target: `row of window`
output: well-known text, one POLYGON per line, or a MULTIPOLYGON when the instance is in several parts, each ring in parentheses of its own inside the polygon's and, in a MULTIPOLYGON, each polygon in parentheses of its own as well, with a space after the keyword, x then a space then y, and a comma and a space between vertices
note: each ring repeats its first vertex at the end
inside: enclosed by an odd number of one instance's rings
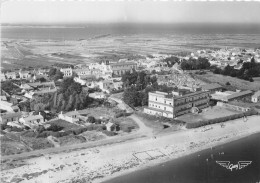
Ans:
POLYGON ((184 99, 182 100, 177 101, 179 100, 176 101, 178 102, 175 102, 175 105, 180 105, 185 104, 185 103, 194 101, 205 98, 208 96, 206 95, 201 95, 199 96, 193 97, 184 99))
POLYGON ((155 104, 149 104, 150 107, 153 107, 158 108, 163 110, 167 110, 168 112, 167 107, 161 107, 159 104, 158 106, 155 104))

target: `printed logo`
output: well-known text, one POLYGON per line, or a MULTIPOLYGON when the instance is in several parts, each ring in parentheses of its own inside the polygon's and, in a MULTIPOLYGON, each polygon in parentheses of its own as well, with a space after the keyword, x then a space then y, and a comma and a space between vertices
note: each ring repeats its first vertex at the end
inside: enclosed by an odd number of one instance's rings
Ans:
POLYGON ((252 163, 252 161, 238 161, 238 163, 236 164, 230 164, 230 161, 216 161, 216 163, 225 168, 227 168, 227 169, 232 171, 233 169, 237 170, 241 170, 240 169, 244 168, 252 163))

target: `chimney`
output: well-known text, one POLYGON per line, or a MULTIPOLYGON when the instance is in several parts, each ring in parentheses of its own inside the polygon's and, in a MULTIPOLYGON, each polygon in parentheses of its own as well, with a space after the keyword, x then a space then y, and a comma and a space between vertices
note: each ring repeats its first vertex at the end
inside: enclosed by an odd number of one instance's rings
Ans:
POLYGON ((75 111, 78 111, 76 109, 75 107, 75 111))
POLYGON ((39 114, 40 115, 41 115, 40 111, 39 114))
POLYGON ((62 110, 61 113, 62 114, 63 114, 62 110))

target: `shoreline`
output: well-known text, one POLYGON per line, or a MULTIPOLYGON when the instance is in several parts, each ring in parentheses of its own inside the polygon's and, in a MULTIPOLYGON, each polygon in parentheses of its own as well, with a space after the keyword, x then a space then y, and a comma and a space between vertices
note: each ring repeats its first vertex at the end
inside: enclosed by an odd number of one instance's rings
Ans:
POLYGON ((225 123, 225 127, 221 129, 220 124, 215 124, 205 127, 211 129, 205 131, 204 127, 194 129, 184 130, 177 133, 167 134, 163 134, 156 138, 138 139, 131 141, 108 145, 110 146, 102 146, 70 152, 65 152, 57 154, 46 154, 42 157, 38 157, 26 160, 20 160, 14 163, 23 163, 22 166, 12 168, 1 172, 2 182, 9 182, 15 178, 20 180, 20 182, 61 182, 71 182, 75 181, 90 182, 94 183, 108 181, 116 177, 120 177, 129 173, 141 170, 146 168, 155 166, 162 163, 184 157, 200 151, 223 144, 238 140, 256 133, 260 132, 259 116, 251 116, 247 122, 240 119, 225 123))
POLYGON ((217 143, 213 145, 209 145, 196 149, 189 151, 191 152, 186 152, 181 155, 167 159, 159 159, 148 163, 143 166, 137 167, 130 169, 117 173, 116 173, 111 176, 100 179, 97 179, 93 181, 93 183, 106 182, 108 182, 113 179, 118 177, 122 177, 125 175, 126 175, 139 171, 146 169, 150 167, 154 167, 167 162, 180 159, 180 158, 184 158, 186 157, 197 153, 208 149, 212 147, 214 148, 218 146, 226 144, 237 141, 244 138, 248 137, 252 135, 260 133, 260 131, 256 132, 254 132, 249 134, 245 134, 240 136, 236 136, 229 138, 227 137, 225 141, 221 142, 218 141, 217 143))

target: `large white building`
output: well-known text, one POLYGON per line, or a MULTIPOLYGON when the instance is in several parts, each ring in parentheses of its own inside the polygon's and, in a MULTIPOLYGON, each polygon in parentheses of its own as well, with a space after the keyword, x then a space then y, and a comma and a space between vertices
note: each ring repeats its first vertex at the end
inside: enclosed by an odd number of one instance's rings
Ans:
POLYGON ((148 104, 148 108, 144 108, 144 112, 148 114, 167 117, 168 118, 172 118, 188 113, 192 112, 194 110, 202 109, 206 107, 208 107, 209 99, 209 91, 188 92, 187 90, 180 90, 180 91, 169 93, 154 91, 156 92, 149 92, 148 104))

